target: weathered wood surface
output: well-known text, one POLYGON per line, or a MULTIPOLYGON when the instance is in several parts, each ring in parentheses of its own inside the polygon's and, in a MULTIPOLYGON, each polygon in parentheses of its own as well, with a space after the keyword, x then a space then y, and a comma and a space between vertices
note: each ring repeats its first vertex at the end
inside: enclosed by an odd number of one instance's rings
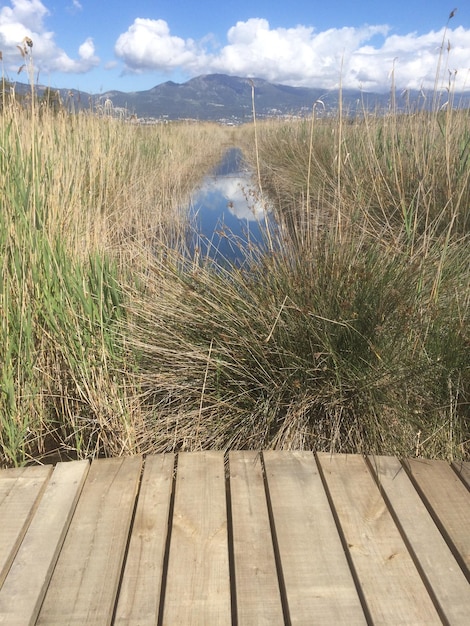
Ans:
POLYGON ((154 624, 158 614, 164 569, 164 563, 171 498, 173 484, 174 454, 157 456, 147 457, 138 500, 118 603, 115 624, 130 626, 144 624, 154 624))
POLYGON ((290 617, 293 624, 308 624, 314 614, 316 623, 329 624, 365 624, 364 614, 341 541, 314 457, 309 452, 293 452, 289 454, 271 451, 264 454, 268 489, 273 514, 274 524, 290 617))
POLYGON ((376 457, 268 451, 263 453, 236 451, 225 454, 217 452, 198 452, 63 463, 53 467, 31 467, 15 470, 0 470, 0 625, 144 625, 186 626, 311 624, 469 624, 470 608, 469 544, 470 536, 469 464, 376 457))
POLYGON ((16 555, 5 582, 0 591, 0 614, 9 625, 36 624, 37 617, 54 569, 89 467, 86 461, 71 463, 58 463, 44 491, 34 516, 16 555))
POLYGON ((68 624, 111 624, 114 606, 127 544, 127 540, 141 471, 141 459, 128 457, 95 461, 91 467, 73 516, 38 618, 37 624, 44 626, 64 626, 68 624))
POLYGON ((0 475, 0 585, 3 583, 20 544, 26 532, 34 511, 36 503, 52 471, 52 467, 34 467, 30 468, 23 468, 3 470, 0 475))
POLYGON ((453 468, 470 491, 470 462, 465 462, 461 461, 452 463, 453 468))
POLYGON ((163 610, 163 624, 230 624, 231 607, 230 602, 229 566, 224 464, 224 456, 216 452, 202 452, 197 454, 183 453, 178 456, 174 508, 172 519, 168 568, 163 610))
POLYGON ((448 464, 443 461, 431 461, 413 459, 406 462, 406 466, 414 482, 436 523, 452 548, 456 557, 461 563, 466 575, 470 580, 470 522, 468 506, 469 493, 466 487, 448 464))
POLYGON ((397 459, 386 457, 376 457, 370 460, 374 467, 379 485, 403 537, 408 543, 412 552, 416 556, 423 580, 432 591, 440 615, 445 617, 449 624, 467 624, 469 620, 468 608, 461 600, 469 595, 469 584, 462 570, 456 566, 456 562, 443 537, 427 511, 425 505, 416 491, 409 477, 397 459), (418 525, 415 520, 421 520, 418 525))
POLYGON ((239 625, 253 623, 253 615, 257 616, 257 623, 261 626, 274 626, 284 624, 284 616, 276 563, 276 557, 271 529, 271 525, 260 454, 256 452, 244 451, 229 453, 230 494, 232 525, 237 615, 239 625))

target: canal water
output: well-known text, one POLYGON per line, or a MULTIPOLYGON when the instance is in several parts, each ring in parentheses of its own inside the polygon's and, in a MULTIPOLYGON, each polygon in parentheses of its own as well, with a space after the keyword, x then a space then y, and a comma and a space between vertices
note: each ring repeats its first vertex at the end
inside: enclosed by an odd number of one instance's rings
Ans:
POLYGON ((207 176, 193 194, 190 203, 190 220, 193 227, 192 248, 193 253, 197 251, 201 258, 210 258, 222 265, 229 264, 242 265, 247 253, 254 246, 262 245, 266 221, 270 219, 270 208, 260 197, 259 191, 253 181, 252 171, 244 164, 242 151, 233 147, 227 151, 222 160, 211 175, 207 176))

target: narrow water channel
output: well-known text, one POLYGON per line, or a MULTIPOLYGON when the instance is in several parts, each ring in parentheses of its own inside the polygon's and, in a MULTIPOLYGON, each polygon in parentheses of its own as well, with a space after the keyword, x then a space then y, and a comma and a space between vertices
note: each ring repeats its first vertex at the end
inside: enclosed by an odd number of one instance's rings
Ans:
POLYGON ((233 147, 227 151, 219 164, 211 175, 206 177, 194 193, 190 202, 190 217, 194 232, 192 248, 203 257, 208 257, 222 264, 242 264, 249 246, 258 245, 263 241, 263 227, 270 213, 269 207, 260 198, 260 194, 253 180, 252 172, 244 164, 242 151, 233 147))

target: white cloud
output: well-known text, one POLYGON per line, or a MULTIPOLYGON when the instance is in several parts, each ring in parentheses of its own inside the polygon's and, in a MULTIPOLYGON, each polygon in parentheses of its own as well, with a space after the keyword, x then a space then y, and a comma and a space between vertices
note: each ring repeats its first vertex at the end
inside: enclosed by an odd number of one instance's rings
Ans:
POLYGON ((29 30, 42 29, 44 17, 49 14, 48 9, 44 6, 40 0, 11 0, 11 7, 6 6, 0 10, 0 23, 2 27, 9 26, 16 26, 20 25, 29 30))
POLYGON ((115 52, 124 62, 128 70, 137 72, 148 70, 170 71, 181 67, 187 70, 195 69, 200 66, 205 56, 203 51, 198 49, 194 41, 190 39, 185 40, 179 37, 171 35, 168 25, 163 19, 156 20, 137 18, 127 31, 119 36, 115 46, 115 52))
POLYGON ((86 61, 95 58, 95 49, 94 44, 92 38, 87 38, 85 42, 79 46, 79 54, 80 58, 86 61))
POLYGON ((386 35, 388 28, 384 26, 366 26, 362 28, 351 28, 331 29, 317 34, 312 27, 300 26, 287 29, 281 28, 271 29, 268 22, 263 19, 254 18, 244 22, 239 22, 228 31, 228 45, 221 49, 219 53, 211 59, 211 67, 217 71, 227 71, 265 78, 272 81, 283 82, 288 84, 332 87, 339 83, 341 67, 343 58, 348 58, 361 43, 369 40, 377 34, 386 35))
POLYGON ((0 11, 0 43, 4 50, 15 47, 23 40, 24 36, 39 32, 43 30, 43 21, 48 12, 45 6, 38 0, 12 0, 11 7, 7 6, 3 7, 0 11))
POLYGON ((83 7, 79 0, 72 0, 72 4, 68 6, 67 7, 66 9, 68 13, 72 14, 72 15, 82 11, 83 7))
MULTIPOLYGON (((11 6, 5 6, 0 11, 0 49, 2 50, 4 62, 9 70, 16 70, 22 61, 17 48, 26 35, 34 41, 32 51, 35 69, 41 73, 55 71, 69 73, 84 73, 97 66, 99 62, 92 39, 88 38, 79 47, 77 60, 70 58, 67 53, 55 43, 55 34, 47 30, 44 24, 45 18, 49 15, 49 11, 40 0, 11 0, 11 6)), ((79 7, 80 3, 74 0, 74 6, 79 7)))
POLYGON ((271 28, 267 20, 258 17, 238 22, 227 31, 227 44, 214 50, 211 39, 196 41, 173 36, 166 21, 138 18, 116 41, 115 53, 124 63, 126 71, 137 72, 151 71, 170 72, 177 69, 187 75, 216 72, 264 78, 271 81, 298 86, 313 86, 329 89, 337 88, 341 79, 343 87, 382 91, 390 88, 392 70, 396 86, 400 88, 433 88, 442 44, 445 37, 444 54, 441 61, 442 81, 447 80, 449 69, 455 78, 457 89, 469 89, 470 53, 470 32, 461 27, 419 35, 415 33, 400 35, 392 34, 388 25, 365 25, 361 27, 347 27, 317 32, 313 27, 300 25, 290 28, 271 28), (447 40, 450 40, 450 53, 447 52, 447 40))
MULTIPOLYGON (((459 27, 420 34, 413 32, 403 35, 394 34, 388 25, 367 25, 317 31, 313 26, 299 25, 289 28, 272 28, 266 19, 254 17, 237 23, 228 30, 225 43, 216 45, 214 36, 210 34, 199 40, 185 39, 172 33, 166 21, 138 18, 116 40, 114 53, 126 72, 143 72, 176 73, 187 77, 215 72, 264 78, 274 82, 298 86, 312 86, 335 90, 341 81, 345 88, 360 88, 371 91, 384 91, 390 88, 392 71, 397 88, 433 88, 442 49, 440 83, 445 86, 451 76, 456 88, 470 90, 470 29, 459 27)), ((26 35, 33 40, 34 67, 42 74, 52 72, 85 73, 100 65, 93 40, 87 37, 72 56, 58 45, 56 34, 45 27, 50 14, 42 0, 12 0, 0 8, 0 46, 7 71, 15 73, 22 60, 16 47, 26 35)), ((83 10, 81 0, 67 0, 66 9, 75 12, 83 10)), ((110 61, 106 68, 114 67, 110 61)))
POLYGON ((394 71, 394 79, 398 87, 411 89, 434 88, 440 56, 440 87, 444 86, 451 76, 455 78, 455 88, 463 90, 470 90, 470 47, 468 43, 470 36, 470 31, 459 27, 451 31, 440 30, 421 35, 413 33, 402 36, 394 35, 386 37, 380 47, 366 46, 360 47, 351 57, 349 63, 350 81, 361 83, 364 88, 372 88, 377 85, 390 86, 390 73, 394 71), (387 70, 386 76, 383 68, 387 70))
POLYGON ((204 180, 196 195, 193 199, 193 205, 197 211, 203 202, 205 208, 219 212, 221 207, 221 200, 225 200, 225 204, 228 211, 233 215, 239 219, 245 219, 249 221, 258 221, 264 218, 266 214, 270 212, 271 208, 268 204, 261 199, 259 192, 255 186, 250 182, 246 175, 232 175, 218 176, 217 178, 209 177, 204 180))
POLYGON ((111 70, 115 69, 118 65, 119 64, 117 60, 113 60, 106 62, 104 65, 104 69, 108 71, 111 70))

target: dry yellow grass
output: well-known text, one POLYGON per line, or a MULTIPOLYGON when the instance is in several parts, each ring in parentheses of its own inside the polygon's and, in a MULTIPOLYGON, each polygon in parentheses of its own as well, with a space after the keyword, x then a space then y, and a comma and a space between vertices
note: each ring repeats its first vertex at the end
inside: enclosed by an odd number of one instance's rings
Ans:
POLYGON ((135 357, 127 351, 124 330, 126 284, 145 272, 149 259, 165 251, 170 242, 178 247, 185 235, 185 206, 189 192, 218 159, 228 138, 227 131, 214 124, 172 124, 144 127, 84 112, 74 115, 8 99, 0 113, 0 188, 2 192, 2 212, 0 216, 0 259, 3 281, 0 296, 0 386, 0 463, 23 463, 32 456, 39 457, 58 447, 66 455, 86 456, 132 452, 138 448, 135 434, 141 419, 139 392, 129 374, 135 366, 135 357))

